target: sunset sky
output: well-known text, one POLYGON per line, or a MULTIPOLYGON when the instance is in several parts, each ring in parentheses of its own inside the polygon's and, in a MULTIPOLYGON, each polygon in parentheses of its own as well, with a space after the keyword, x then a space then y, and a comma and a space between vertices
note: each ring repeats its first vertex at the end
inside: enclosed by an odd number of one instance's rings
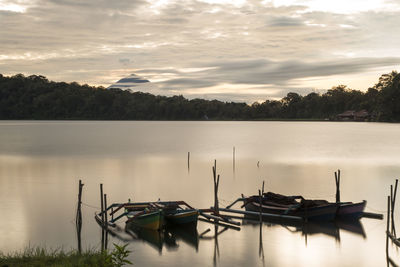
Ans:
POLYGON ((345 84, 354 89, 364 90, 376 83, 380 75, 400 68, 400 0, 302 0, 249 1, 241 0, 189 0, 185 1, 105 0, 0 0, 0 74, 13 75, 18 73, 43 75, 52 80, 108 86, 120 79, 134 73, 153 82, 150 93, 166 95, 181 94, 189 98, 201 98, 251 102, 280 98, 291 91, 304 94, 314 91, 321 92, 336 85, 345 84))

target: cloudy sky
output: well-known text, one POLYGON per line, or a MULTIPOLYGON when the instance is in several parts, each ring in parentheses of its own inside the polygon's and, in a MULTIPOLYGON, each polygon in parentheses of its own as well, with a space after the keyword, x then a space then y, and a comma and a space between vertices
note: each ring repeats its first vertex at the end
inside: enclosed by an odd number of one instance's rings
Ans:
POLYGON ((345 84, 354 89, 365 90, 376 82, 381 74, 400 69, 400 0, 273 0, 269 1, 241 0, 190 0, 184 1, 150 0, 0 0, 0 74, 11 75, 18 73, 43 75, 52 80, 108 86, 120 79, 134 73, 151 81, 154 85, 150 92, 163 95, 182 94, 187 97, 215 98, 223 100, 252 102, 281 97, 292 91, 304 94, 314 91, 322 91, 336 85, 345 84))

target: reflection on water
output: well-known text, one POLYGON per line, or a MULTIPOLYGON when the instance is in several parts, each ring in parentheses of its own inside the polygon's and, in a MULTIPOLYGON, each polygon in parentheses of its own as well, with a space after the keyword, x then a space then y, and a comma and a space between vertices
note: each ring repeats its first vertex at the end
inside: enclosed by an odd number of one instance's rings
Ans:
MULTIPOLYGON (((400 124, 296 122, 11 122, 0 122, 0 201, 4 220, 0 220, 0 251, 7 252, 22 249, 30 244, 51 247, 76 247, 75 218, 79 178, 85 185, 82 197, 82 248, 101 248, 101 231, 92 217, 94 212, 100 210, 98 187, 103 182, 110 203, 132 201, 151 201, 172 199, 183 200, 197 208, 207 208, 213 204, 212 164, 217 159, 220 178, 219 192, 220 206, 224 207, 243 194, 252 195, 265 179, 265 190, 290 195, 298 194, 307 198, 335 200, 335 184, 333 172, 342 169, 341 198, 353 202, 368 200, 367 211, 383 213, 386 209, 387 188, 400 173, 400 124), (233 147, 235 147, 235 168, 233 173, 233 147), (190 171, 188 172, 188 152, 190 152, 190 171)), ((197 230, 200 234, 211 228, 210 232, 193 242, 178 233, 168 233, 168 245, 164 237, 162 253, 148 242, 142 240, 129 243, 129 250, 133 251, 130 260, 137 266, 211 266, 215 264, 222 266, 381 266, 386 264, 385 247, 385 222, 363 218, 360 225, 337 224, 320 226, 285 226, 264 222, 261 232, 258 225, 244 225, 239 232, 200 222, 197 230)), ((115 237, 109 236, 109 243, 125 242, 115 237)))
MULTIPOLYGON (((340 230, 342 230, 365 239, 367 237, 362 224, 361 220, 337 220, 330 222, 296 222, 291 221, 285 222, 275 222, 272 220, 268 220, 264 219, 263 222, 268 228, 281 227, 285 229, 291 233, 299 233, 304 237, 306 246, 307 244, 307 237, 320 234, 332 238, 339 243, 341 242, 340 235, 340 230)), ((247 225, 258 226, 259 224, 258 220, 252 219, 251 217, 243 218, 243 225, 247 225)))
POLYGON ((130 225, 124 230, 129 234, 131 234, 132 239, 129 241, 134 242, 141 240, 158 250, 161 255, 163 247, 166 247, 168 251, 175 250, 179 248, 180 242, 184 242, 195 249, 195 251, 198 251, 199 238, 196 227, 169 227, 165 228, 160 231, 156 230, 152 230, 136 227, 130 225))

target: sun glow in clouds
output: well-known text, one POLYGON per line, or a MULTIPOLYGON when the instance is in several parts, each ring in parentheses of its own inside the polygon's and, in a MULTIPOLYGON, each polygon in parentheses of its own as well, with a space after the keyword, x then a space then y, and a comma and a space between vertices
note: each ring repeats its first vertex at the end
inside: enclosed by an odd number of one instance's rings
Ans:
POLYGON ((34 4, 34 1, 19 0, 15 1, 4 0, 0 0, 0 11, 6 11, 20 13, 25 13, 28 7, 34 4))

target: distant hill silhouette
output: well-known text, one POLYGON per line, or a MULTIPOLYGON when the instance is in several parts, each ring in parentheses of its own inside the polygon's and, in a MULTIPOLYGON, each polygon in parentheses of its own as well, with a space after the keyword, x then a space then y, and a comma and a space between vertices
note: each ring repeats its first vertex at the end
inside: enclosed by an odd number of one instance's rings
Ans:
POLYGON ((107 88, 108 89, 115 88, 119 88, 124 90, 129 89, 135 91, 139 88, 141 90, 150 90, 154 86, 153 85, 150 81, 139 76, 135 74, 131 74, 130 76, 121 79, 107 88))
POLYGON ((202 120, 206 119, 215 120, 323 120, 340 118, 347 110, 369 115, 362 117, 370 120, 400 122, 400 74, 394 71, 380 77, 378 83, 371 87, 365 92, 350 89, 343 85, 334 87, 323 94, 313 93, 304 96, 291 92, 280 100, 265 100, 265 102, 252 104, 203 100, 199 99, 188 100, 181 96, 165 97, 140 92, 141 85, 146 85, 150 82, 133 74, 119 81, 114 86, 126 85, 125 89, 134 83, 136 91, 118 89, 111 86, 107 89, 103 87, 94 87, 77 83, 53 82, 40 75, 33 75, 26 77, 21 74, 7 77, 0 74, 0 119, 6 120, 13 119, 30 119, 51 120, 66 119, 89 120, 202 120))

